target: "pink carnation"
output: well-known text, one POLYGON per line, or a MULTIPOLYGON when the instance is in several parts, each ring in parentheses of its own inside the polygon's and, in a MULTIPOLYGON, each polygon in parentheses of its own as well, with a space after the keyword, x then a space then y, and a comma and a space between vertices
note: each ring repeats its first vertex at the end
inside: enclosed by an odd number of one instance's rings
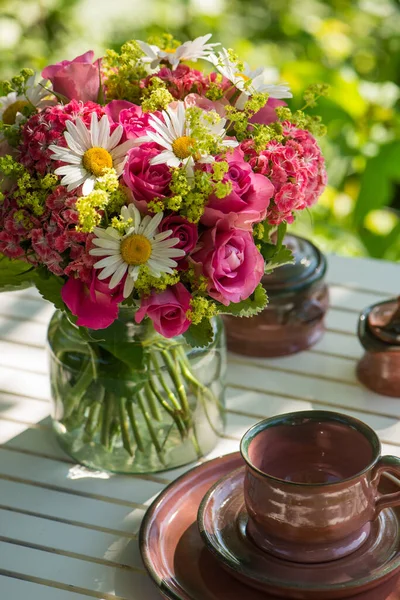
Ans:
POLYGON ((0 232, 0 253, 4 254, 7 258, 20 258, 24 256, 25 252, 20 243, 21 239, 20 236, 12 234, 4 230, 0 232))
POLYGON ((232 302, 236 303, 246 299, 252 294, 259 283, 264 273, 264 259, 256 247, 251 232, 235 229, 229 229, 225 221, 219 221, 214 228, 203 233, 199 241, 200 249, 192 255, 192 259, 208 280, 208 292, 211 297, 226 305, 232 302))
POLYGON ((59 63, 46 67, 42 72, 42 76, 51 81, 55 92, 64 96, 69 100, 76 100, 85 102, 90 101, 97 101, 100 84, 100 69, 101 59, 94 61, 94 51, 89 51, 84 54, 77 57, 71 61, 65 60, 59 63))
POLYGON ((78 317, 76 322, 78 326, 88 327, 95 330, 107 328, 114 322, 118 315, 118 305, 123 299, 123 287, 122 283, 112 290, 108 287, 109 280, 100 281, 93 270, 91 281, 87 284, 76 278, 70 277, 64 285, 61 292, 62 299, 73 315, 78 317))
POLYGON ((145 135, 146 131, 149 127, 149 119, 152 113, 143 113, 141 107, 127 101, 121 100, 113 100, 105 107, 105 111, 111 121, 111 122, 119 124, 123 126, 125 139, 130 139, 139 137, 145 135))
POLYGON ((265 219, 270 200, 274 192, 274 187, 268 179, 260 174, 255 174, 249 164, 243 160, 243 154, 240 150, 237 150, 223 158, 229 163, 229 169, 223 182, 230 182, 232 186, 232 192, 224 198, 219 198, 213 195, 209 198, 201 222, 208 226, 213 226, 220 218, 227 218, 232 226, 243 229, 251 230, 253 224, 265 219))
POLYGON ((283 122, 283 132, 286 137, 281 143, 275 140, 268 143, 266 149, 259 153, 255 152, 252 141, 241 143, 241 149, 248 158, 248 163, 255 172, 262 175, 270 180, 274 186, 275 192, 267 212, 267 219, 270 224, 278 224, 284 221, 293 222, 293 212, 305 209, 315 203, 326 185, 326 174, 324 160, 320 149, 315 139, 310 132, 298 128, 291 123, 283 122))
POLYGON ((60 164, 49 157, 53 153, 48 149, 51 144, 65 146, 64 132, 66 129, 66 121, 70 120, 75 121, 78 116, 88 127, 90 124, 91 115, 94 111, 100 117, 105 114, 104 108, 99 105, 92 102, 88 102, 84 103, 73 100, 65 105, 58 104, 47 108, 29 118, 22 129, 22 139, 19 148, 19 159, 22 164, 32 172, 37 171, 42 175, 49 171, 53 171, 60 164))
POLYGON ((179 283, 158 294, 154 292, 148 298, 142 298, 140 307, 135 316, 136 323, 140 323, 147 315, 152 320, 155 330, 165 337, 169 338, 174 337, 183 333, 188 329, 191 323, 186 314, 190 307, 191 295, 182 283, 179 283))

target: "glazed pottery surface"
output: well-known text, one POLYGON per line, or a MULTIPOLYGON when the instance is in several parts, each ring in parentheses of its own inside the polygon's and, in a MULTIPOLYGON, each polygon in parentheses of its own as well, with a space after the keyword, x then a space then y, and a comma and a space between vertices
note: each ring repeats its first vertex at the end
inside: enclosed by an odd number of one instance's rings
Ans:
POLYGON ((324 280, 327 264, 326 259, 316 246, 306 239, 292 235, 287 235, 284 242, 291 250, 295 260, 293 264, 287 264, 264 276, 261 282, 268 292, 269 302, 263 311, 250 319, 240 319, 228 315, 224 316, 229 350, 238 354, 263 357, 270 357, 288 355, 308 348, 316 343, 324 333, 324 319, 329 303, 329 292, 324 280))
POLYGON ((371 523, 383 508, 400 504, 400 491, 389 497, 379 494, 378 487, 382 472, 387 471, 400 477, 400 459, 393 457, 380 457, 380 442, 374 431, 363 423, 346 415, 327 411, 304 411, 275 417, 256 424, 242 438, 241 451, 247 465, 244 482, 244 496, 249 518, 247 533, 258 546, 282 558, 303 563, 329 561, 340 558, 357 550, 368 538, 371 523))
MULTIPOLYGON (((362 547, 342 559, 314 564, 304 564, 291 562, 277 558, 258 548, 248 534, 247 529, 248 517, 244 501, 243 487, 246 467, 242 467, 219 481, 210 490, 201 503, 198 515, 199 530, 206 545, 221 563, 235 577, 247 584, 261 590, 270 590, 272 585, 287 589, 289 598, 293 591, 300 590, 313 594, 317 589, 325 598, 325 590, 329 597, 334 597, 335 592, 352 594, 366 585, 378 585, 381 580, 391 576, 400 566, 400 543, 399 512, 389 509, 383 510, 372 524, 370 533, 362 547)), ((323 554, 325 549, 323 545, 319 550, 323 554)))
POLYGON ((361 383, 370 389, 380 394, 395 397, 400 397, 400 297, 375 304, 369 307, 362 312, 359 319, 358 330, 359 339, 365 350, 364 354, 358 363, 356 370, 357 376, 361 383))
MULTIPOLYGON (((140 545, 144 564, 163 597, 169 600, 272 600, 277 597, 288 599, 292 598, 300 600, 329 600, 333 598, 344 598, 349 596, 349 590, 343 587, 310 592, 301 588, 289 590, 282 588, 279 583, 271 583, 271 593, 263 592, 251 588, 232 577, 205 547, 198 530, 197 515, 200 503, 212 485, 232 471, 244 464, 238 452, 208 462, 192 470, 174 482, 159 495, 148 510, 143 521, 140 534, 140 545)), ((358 590, 354 589, 353 594, 363 591, 353 600, 400 600, 400 593, 395 591, 397 577, 393 577, 382 585, 375 587, 376 581, 366 580, 358 590)), ((387 574, 383 567, 382 577, 393 575, 395 571, 387 574)), ((291 567, 298 571, 301 567, 292 563, 291 567)), ((279 564, 281 561, 271 558, 279 564)))

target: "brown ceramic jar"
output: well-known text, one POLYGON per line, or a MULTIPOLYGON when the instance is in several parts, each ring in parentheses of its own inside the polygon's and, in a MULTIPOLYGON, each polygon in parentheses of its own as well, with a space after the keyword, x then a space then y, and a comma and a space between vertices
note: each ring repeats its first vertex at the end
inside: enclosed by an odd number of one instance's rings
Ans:
POLYGON ((357 366, 357 375, 360 382, 373 391, 386 396, 400 397, 400 298, 386 301, 370 306, 362 312, 359 319, 358 332, 359 339, 365 350, 364 354, 357 366))
POLYGON ((328 289, 324 281, 326 269, 326 258, 309 240, 292 235, 285 237, 285 244, 290 247, 295 258, 295 263, 283 266, 263 277, 262 282, 268 294, 269 303, 262 313, 251 318, 224 317, 227 336, 228 349, 239 354, 262 357, 273 357, 291 354, 308 348, 316 343, 324 333, 324 317, 328 307, 328 289))

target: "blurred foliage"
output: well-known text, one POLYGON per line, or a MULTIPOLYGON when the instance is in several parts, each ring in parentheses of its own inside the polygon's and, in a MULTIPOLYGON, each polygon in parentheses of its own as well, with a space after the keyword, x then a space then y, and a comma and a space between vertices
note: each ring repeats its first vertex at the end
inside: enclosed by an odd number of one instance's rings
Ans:
POLYGON ((321 141, 328 164, 329 186, 318 205, 301 217, 292 229, 313 237, 325 250, 354 255, 368 255, 395 260, 400 260, 400 117, 398 111, 400 92, 400 0, 145 0, 0 0, 0 78, 6 78, 23 66, 34 66, 38 71, 46 64, 73 56, 92 48, 100 55, 107 46, 117 48, 125 39, 136 38, 142 39, 166 29, 183 41, 210 32, 227 47, 232 47, 253 66, 273 66, 280 72, 282 80, 290 83, 296 98, 301 98, 303 89, 311 82, 327 82, 332 86, 329 98, 322 100, 316 110, 328 125, 328 136, 321 141))

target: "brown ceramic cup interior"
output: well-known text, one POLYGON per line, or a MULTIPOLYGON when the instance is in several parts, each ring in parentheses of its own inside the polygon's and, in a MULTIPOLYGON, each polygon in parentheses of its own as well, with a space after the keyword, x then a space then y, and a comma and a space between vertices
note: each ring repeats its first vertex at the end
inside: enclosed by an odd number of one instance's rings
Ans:
POLYGON ((251 465, 260 471, 270 476, 295 483, 312 484, 332 483, 349 478, 361 472, 373 461, 376 450, 368 439, 359 431, 341 422, 305 419, 291 424, 281 424, 263 429, 254 437, 248 448, 248 457, 251 465))
POLYGON ((254 542, 265 550, 294 561, 317 562, 339 558, 355 550, 367 539, 371 522, 382 508, 400 504, 400 492, 385 497, 377 491, 381 472, 387 471, 400 477, 400 460, 395 457, 380 457, 380 442, 375 432, 365 424, 348 416, 327 411, 305 411, 283 415, 262 421, 251 428, 242 438, 241 451, 247 465, 244 487, 245 502, 249 518, 248 531, 254 542))

